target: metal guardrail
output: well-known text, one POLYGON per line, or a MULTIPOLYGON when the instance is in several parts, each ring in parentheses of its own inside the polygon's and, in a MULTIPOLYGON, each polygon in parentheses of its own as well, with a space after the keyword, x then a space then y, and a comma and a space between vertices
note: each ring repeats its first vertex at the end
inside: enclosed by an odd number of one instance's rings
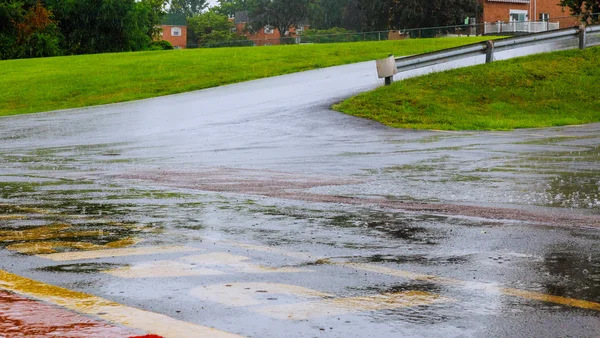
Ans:
POLYGON ((588 35, 596 33, 600 33, 600 25, 592 25, 585 27, 575 27, 539 33, 535 33, 516 37, 497 40, 486 41, 434 52, 399 58, 395 58, 395 68, 385 70, 384 61, 391 61, 388 59, 378 60, 378 72, 380 78, 385 78, 386 85, 391 84, 394 74, 448 62, 485 54, 487 63, 493 62, 494 58, 494 53, 540 44, 579 39, 578 48, 583 49, 591 46, 600 45, 600 38, 595 41, 588 41, 588 35))

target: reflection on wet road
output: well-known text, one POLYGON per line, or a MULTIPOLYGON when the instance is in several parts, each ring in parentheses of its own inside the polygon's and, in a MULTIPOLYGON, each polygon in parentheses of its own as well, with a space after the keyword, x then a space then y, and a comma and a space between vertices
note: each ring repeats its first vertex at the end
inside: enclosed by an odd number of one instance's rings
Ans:
MULTIPOLYGON (((373 64, 367 63, 261 80, 199 92, 111 106, 0 119, 0 316, 6 315, 6 303, 25 295, 102 321, 93 325, 121 332, 155 333, 171 337, 207 336, 287 337, 384 337, 463 336, 470 337, 593 336, 600 331, 600 135, 600 125, 505 132, 421 132, 391 129, 328 110, 330 103, 374 85, 373 64)), ((16 327, 0 327, 0 336, 16 327)), ((73 318, 74 326, 89 317, 73 318)))

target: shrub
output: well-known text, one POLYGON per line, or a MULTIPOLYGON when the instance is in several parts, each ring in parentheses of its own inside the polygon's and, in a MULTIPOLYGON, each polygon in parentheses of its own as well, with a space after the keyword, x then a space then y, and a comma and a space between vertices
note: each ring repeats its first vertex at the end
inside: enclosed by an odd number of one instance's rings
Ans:
POLYGON ((148 50, 170 50, 174 49, 173 45, 169 42, 165 40, 161 40, 159 41, 155 41, 151 42, 148 48, 148 50))

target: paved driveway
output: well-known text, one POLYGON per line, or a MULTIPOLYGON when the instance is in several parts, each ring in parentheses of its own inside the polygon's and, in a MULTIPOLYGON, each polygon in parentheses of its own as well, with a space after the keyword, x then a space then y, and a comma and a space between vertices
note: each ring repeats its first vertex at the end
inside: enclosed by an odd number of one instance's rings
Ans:
POLYGON ((136 332, 175 336, 331 337, 488 336, 593 336, 600 332, 600 231, 600 124, 509 132, 452 132, 396 130, 329 110, 333 103, 377 85, 373 63, 361 63, 226 86, 202 91, 130 103, 0 119, 0 289, 41 300, 136 332))

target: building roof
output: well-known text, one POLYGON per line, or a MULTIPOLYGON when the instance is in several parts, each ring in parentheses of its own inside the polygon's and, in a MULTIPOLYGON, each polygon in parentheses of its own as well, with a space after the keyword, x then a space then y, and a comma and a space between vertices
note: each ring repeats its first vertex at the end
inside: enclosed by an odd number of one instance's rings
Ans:
POLYGON ((168 13, 163 17, 162 24, 162 25, 175 26, 186 26, 187 24, 187 20, 184 13, 168 13))

